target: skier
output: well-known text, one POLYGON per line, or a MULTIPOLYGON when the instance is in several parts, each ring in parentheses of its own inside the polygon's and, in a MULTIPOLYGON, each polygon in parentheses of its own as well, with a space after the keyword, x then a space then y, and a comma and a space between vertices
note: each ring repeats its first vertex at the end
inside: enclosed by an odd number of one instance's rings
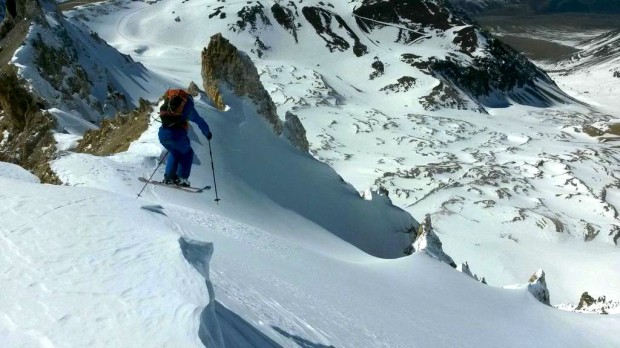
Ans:
POLYGON ((207 123, 198 113, 195 108, 193 98, 185 90, 179 89, 169 89, 164 96, 164 103, 160 109, 160 116, 162 123, 158 133, 159 141, 168 151, 168 156, 164 178, 164 184, 186 187, 190 186, 189 178, 194 154, 188 135, 189 125, 189 121, 196 123, 205 137, 210 141, 213 136, 207 123))

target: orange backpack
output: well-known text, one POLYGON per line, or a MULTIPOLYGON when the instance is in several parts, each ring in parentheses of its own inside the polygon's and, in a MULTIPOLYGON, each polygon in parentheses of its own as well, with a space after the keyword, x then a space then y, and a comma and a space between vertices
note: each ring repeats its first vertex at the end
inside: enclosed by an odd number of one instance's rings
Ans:
POLYGON ((168 89, 164 95, 164 102, 160 108, 160 118, 164 128, 188 128, 187 120, 183 118, 183 112, 189 96, 185 90, 181 89, 168 89))

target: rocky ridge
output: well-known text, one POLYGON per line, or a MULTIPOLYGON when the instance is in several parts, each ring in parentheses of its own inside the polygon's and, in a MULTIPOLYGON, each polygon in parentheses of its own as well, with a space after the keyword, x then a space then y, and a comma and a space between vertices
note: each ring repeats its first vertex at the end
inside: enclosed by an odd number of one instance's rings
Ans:
POLYGON ((564 310, 585 313, 603 314, 603 315, 620 313, 620 301, 617 301, 609 299, 605 296, 598 296, 596 299, 587 292, 583 292, 577 305, 571 304, 560 304, 553 307, 564 310))
POLYGON ((261 82, 257 69, 248 55, 240 51, 220 34, 212 36, 208 46, 202 51, 202 74, 204 90, 219 110, 225 110, 225 101, 221 88, 224 83, 237 96, 247 96, 256 104, 258 112, 271 126, 276 135, 283 134, 295 146, 303 152, 308 152, 309 145, 305 135, 305 129, 297 116, 290 112, 286 112, 284 123, 278 115, 276 106, 261 82))
POLYGON ((129 76, 144 73, 144 68, 129 57, 120 53, 78 21, 68 19, 59 11, 56 3, 48 0, 39 1, 23 0, 25 8, 36 8, 31 16, 33 24, 23 45, 15 54, 15 61, 19 68, 19 74, 29 82, 49 107, 70 110, 78 113, 86 120, 97 123, 106 117, 114 116, 118 112, 127 112, 136 106, 127 97, 127 86, 122 83, 118 70, 122 71, 129 76), (117 69, 109 68, 111 61, 117 69))
POLYGON ((26 87, 26 83, 18 78, 14 67, 7 66, 0 69, 0 161, 16 164, 31 171, 40 178, 42 182, 55 184, 59 185, 60 181, 49 166, 49 161, 55 158, 56 154, 55 140, 52 133, 56 125, 55 120, 51 115, 41 110, 41 101, 31 94, 26 87))

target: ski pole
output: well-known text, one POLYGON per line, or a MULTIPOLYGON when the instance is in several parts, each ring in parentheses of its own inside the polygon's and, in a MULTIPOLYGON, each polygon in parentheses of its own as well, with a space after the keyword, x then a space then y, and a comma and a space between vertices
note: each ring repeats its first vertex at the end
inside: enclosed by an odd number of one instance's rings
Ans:
MULTIPOLYGON (((158 169, 164 161, 168 155, 169 153, 167 150, 165 154, 159 162, 154 171, 149 178, 148 181, 151 181, 152 178, 158 169)), ((145 184, 140 192, 137 196, 137 198, 141 196, 142 193, 148 184, 149 183, 145 183, 145 184)))
POLYGON ((220 200, 218 196, 216 181, 214 167, 213 158, 211 148, 211 143, 208 139, 210 157, 211 161, 212 172, 213 174, 214 187, 216 198, 215 200, 218 205, 220 200))

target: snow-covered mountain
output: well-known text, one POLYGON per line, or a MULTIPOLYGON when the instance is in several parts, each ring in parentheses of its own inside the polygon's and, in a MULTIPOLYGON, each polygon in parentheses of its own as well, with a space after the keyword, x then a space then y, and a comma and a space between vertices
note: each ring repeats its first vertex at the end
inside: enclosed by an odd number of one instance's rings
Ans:
POLYGON ((135 62, 129 55, 122 54, 102 40, 96 33, 92 32, 79 21, 68 22, 52 1, 40 1, 41 7, 31 5, 36 2, 26 0, 18 7, 16 19, 31 23, 24 45, 18 49, 12 61, 18 67, 20 76, 28 81, 31 86, 42 99, 48 108, 56 108, 68 111, 96 124, 104 117, 114 116, 116 112, 126 112, 138 105, 138 98, 146 94, 137 92, 144 88, 144 84, 162 82, 155 76, 149 76, 149 72, 140 64, 135 62))
MULTIPOLYGON (((150 186, 139 201, 134 196, 142 187, 135 177, 152 173, 163 150, 156 140, 156 120, 126 151, 106 158, 66 151, 50 165, 59 179, 71 187, 46 187, 16 167, 0 167, 0 195, 7 204, 1 211, 2 282, 9 284, 0 315, 0 339, 13 345, 174 346, 223 345, 230 347, 311 346, 364 347, 459 346, 618 346, 620 342, 612 332, 619 318, 570 313, 540 304, 576 301, 583 292, 620 298, 617 212, 617 151, 578 131, 584 123, 610 118, 571 100, 539 69, 439 1, 267 2, 195 2, 171 0, 147 3, 119 1, 91 5, 66 13, 67 21, 50 7, 43 22, 32 26, 48 33, 53 23, 74 28, 77 41, 88 42, 100 37, 134 61, 142 73, 127 77, 127 100, 157 99, 164 88, 202 82, 206 46, 218 32, 255 64, 283 125, 299 116, 308 137, 312 158, 265 116, 255 93, 236 95, 231 92, 247 89, 229 80, 219 81, 224 107, 199 93, 196 105, 215 133, 210 144, 198 132, 190 134, 197 159, 191 179, 196 186, 214 182, 210 166, 213 159, 221 201, 215 205, 213 193, 193 194, 150 186), (476 282, 465 261, 492 286, 476 282), (526 282, 534 270, 542 268, 527 284, 505 288, 499 286, 526 282), (420 227, 410 215, 426 218, 420 227), (446 264, 459 264, 460 273, 446 264)), ((87 129, 88 114, 61 103, 56 111, 58 147, 66 149, 87 129)), ((24 72, 37 70, 24 45, 13 59, 37 94, 48 98, 37 77, 24 72)), ((122 82, 128 72, 114 60, 109 64, 100 63, 122 82)))
POLYGON ((617 92, 620 87, 620 31, 613 30, 576 44, 575 48, 579 51, 566 59, 548 67, 562 86, 568 91, 582 99, 619 118, 620 114, 617 107, 617 92))

